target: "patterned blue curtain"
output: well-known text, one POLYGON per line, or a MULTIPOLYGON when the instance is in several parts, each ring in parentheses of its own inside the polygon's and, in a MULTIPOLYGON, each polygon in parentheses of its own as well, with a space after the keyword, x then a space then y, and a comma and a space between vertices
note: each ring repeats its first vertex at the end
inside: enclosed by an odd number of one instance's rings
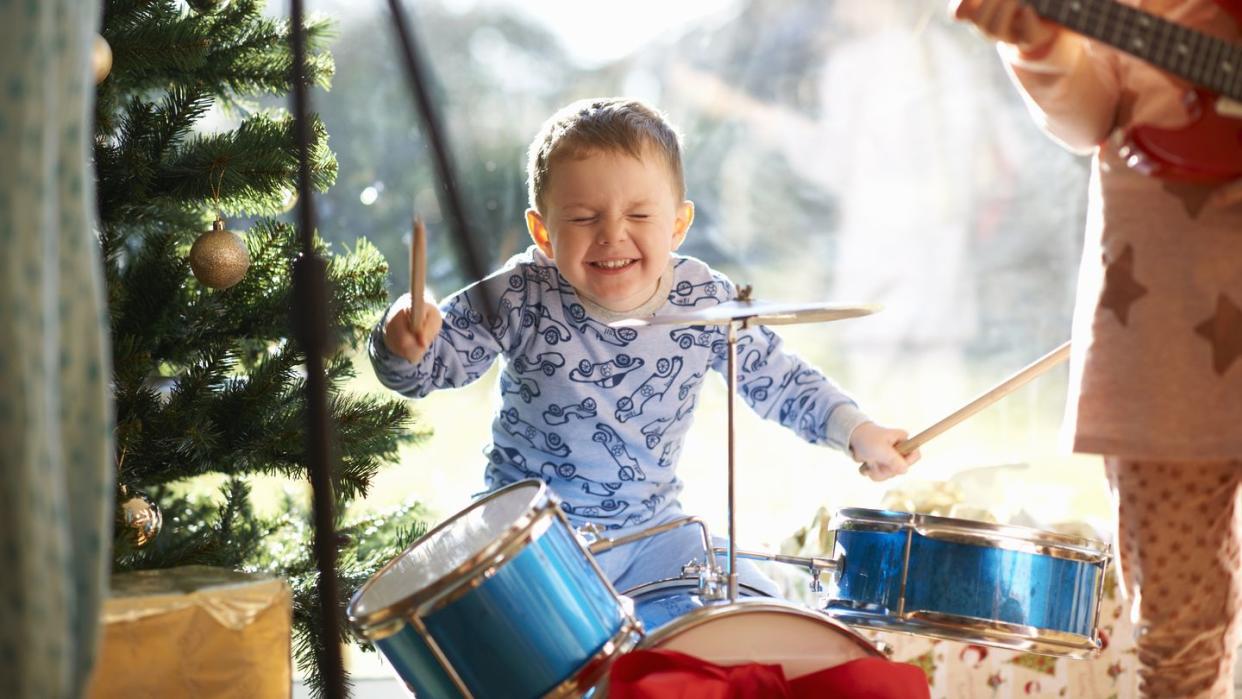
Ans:
POLYGON ((95 218, 94 180, 88 157, 91 142, 94 81, 90 74, 90 51, 99 19, 99 3, 92 0, 0 0, 0 697, 76 697, 82 693, 95 654, 99 611, 110 560, 112 502, 111 409, 101 266, 93 226, 95 218))

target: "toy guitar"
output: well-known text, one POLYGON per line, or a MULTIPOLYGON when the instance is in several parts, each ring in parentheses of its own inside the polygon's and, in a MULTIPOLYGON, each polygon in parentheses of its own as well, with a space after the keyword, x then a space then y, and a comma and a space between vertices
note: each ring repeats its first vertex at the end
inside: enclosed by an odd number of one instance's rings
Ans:
MULTIPOLYGON (((1127 164, 1141 172, 1161 178, 1205 182, 1242 178, 1242 46, 1191 29, 1113 0, 1024 0, 1040 17, 1135 56, 1196 86, 1186 94, 1186 104, 1193 121, 1178 130, 1142 125, 1131 127, 1123 136, 1120 152, 1127 164)), ((1215 0, 1216 4, 1242 23, 1242 0, 1215 0)))

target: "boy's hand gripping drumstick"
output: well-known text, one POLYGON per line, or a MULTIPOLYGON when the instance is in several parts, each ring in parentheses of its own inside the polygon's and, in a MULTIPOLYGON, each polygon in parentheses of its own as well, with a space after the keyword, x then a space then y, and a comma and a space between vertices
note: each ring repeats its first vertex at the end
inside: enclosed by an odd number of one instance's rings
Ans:
POLYGON ((422 324, 426 253, 425 227, 420 217, 415 216, 413 220, 413 227, 411 245, 410 270, 410 294, 411 304, 409 318, 410 331, 417 336, 422 324))
MULTIPOLYGON (((1020 370, 1012 376, 918 434, 895 445, 896 451, 904 456, 909 454, 927 442, 999 400, 1067 359, 1070 351, 1070 341, 1067 342, 1020 370)), ((867 475, 869 470, 868 465, 864 464, 859 467, 860 474, 867 475)))

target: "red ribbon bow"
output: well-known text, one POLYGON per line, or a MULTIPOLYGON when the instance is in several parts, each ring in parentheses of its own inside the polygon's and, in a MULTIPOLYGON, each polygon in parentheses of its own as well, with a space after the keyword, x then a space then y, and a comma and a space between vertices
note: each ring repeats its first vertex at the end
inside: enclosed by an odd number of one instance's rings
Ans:
POLYGON ((613 699, 835 699, 930 699, 928 680, 923 670, 914 665, 893 662, 880 658, 864 658, 850 661, 789 680, 779 665, 752 663, 730 666, 721 666, 680 652, 665 650, 638 650, 622 656, 614 663, 610 673, 609 696, 613 699))

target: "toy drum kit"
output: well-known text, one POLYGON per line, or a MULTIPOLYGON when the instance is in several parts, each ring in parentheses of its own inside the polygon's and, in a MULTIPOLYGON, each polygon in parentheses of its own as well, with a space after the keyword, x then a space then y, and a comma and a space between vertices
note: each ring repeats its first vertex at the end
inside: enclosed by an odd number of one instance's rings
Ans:
MULTIPOLYGON (((1027 528, 892 511, 846 508, 834 516, 835 547, 831 557, 802 557, 736 550, 733 425, 738 330, 755 325, 826 321, 867 315, 874 307, 819 304, 775 304, 752 301, 745 287, 737 300, 696 311, 623 324, 728 325, 728 536, 725 547, 715 548, 704 522, 691 516, 611 540, 573 528, 547 484, 534 478, 492 491, 419 539, 374 575, 354 595, 346 611, 356 631, 374 645, 418 698, 606 696, 610 664, 632 650, 672 650, 722 665, 750 663, 778 664, 790 679, 861 658, 883 656, 877 646, 852 627, 901 632, 1065 657, 1088 657, 1101 646, 1096 629, 1109 551, 1100 542, 1027 528), (680 578, 655 581, 618 594, 597 564, 593 555, 683 526, 701 528, 704 558, 687 563, 680 578), (768 560, 806 568, 819 601, 813 609, 774 598, 737 582, 737 558, 768 560)), ((1065 358, 1064 345, 943 421, 896 447, 904 454, 1065 358)))

